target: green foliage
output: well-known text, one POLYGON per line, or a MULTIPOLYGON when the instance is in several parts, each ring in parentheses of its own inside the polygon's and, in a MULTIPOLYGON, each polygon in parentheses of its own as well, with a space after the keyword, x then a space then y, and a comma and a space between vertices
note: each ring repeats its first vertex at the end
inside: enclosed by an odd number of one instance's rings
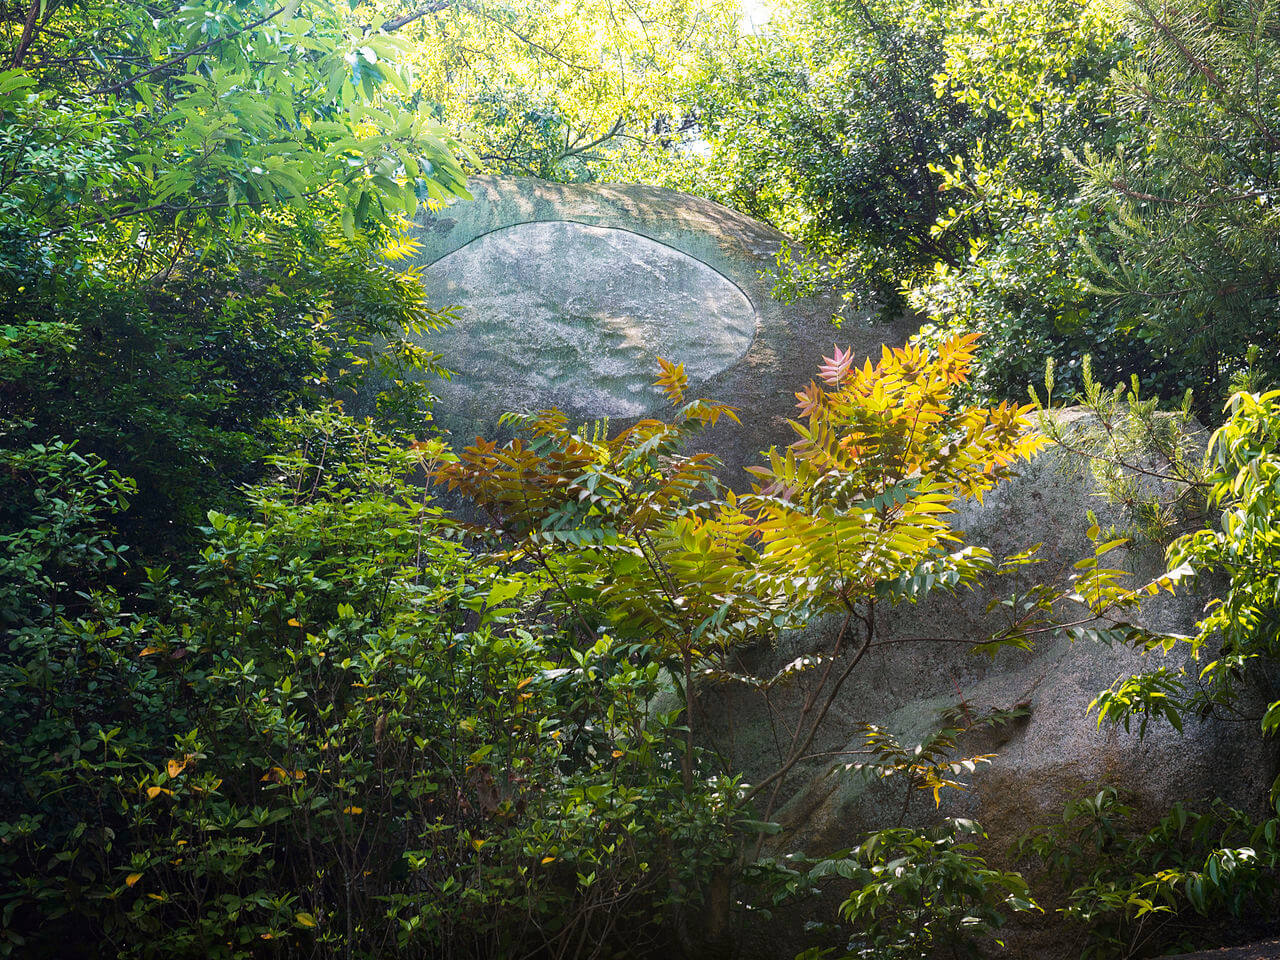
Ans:
POLYGON ((900 282, 920 268, 952 257, 957 244, 928 232, 941 212, 937 175, 929 167, 937 158, 969 154, 983 133, 970 108, 956 99, 935 97, 933 76, 945 65, 943 3, 829 3, 818 0, 793 5, 781 30, 741 40, 728 56, 710 64, 689 93, 710 151, 691 187, 777 225, 803 243, 808 255, 784 260, 780 293, 800 296, 817 284, 838 283, 856 307, 866 306, 867 284, 876 295, 892 298, 900 282))
POLYGON ((369 223, 392 225, 401 213, 412 215, 420 196, 440 199, 466 191, 445 135, 411 100, 402 44, 393 36, 322 3, 190 5, 160 18, 144 4, 120 0, 98 8, 72 3, 50 5, 18 39, 0 79, 3 204, 0 208, 0 269, 12 277, 43 277, 56 263, 71 274, 96 273, 121 258, 143 275, 162 272, 178 250, 204 252, 237 240, 263 208, 307 210, 315 196, 336 201, 345 234, 369 223))
POLYGON ((1123 150, 1097 145, 1081 154, 1086 180, 1083 200, 1106 207, 1111 219, 1108 238, 1092 250, 1095 263, 1087 275, 1100 294, 1117 298, 1127 335, 1148 345, 1179 374, 1174 393, 1191 386, 1210 404, 1226 394, 1230 379, 1243 368, 1250 344, 1263 348, 1259 360, 1268 377, 1276 374, 1274 323, 1277 219, 1271 199, 1276 187, 1275 153, 1280 121, 1276 111, 1280 21, 1275 5, 1269 2, 1181 3, 1166 7, 1135 0, 1121 9, 1134 37, 1135 56, 1122 67, 1116 79, 1116 104, 1137 121, 1123 150))
POLYGON ((429 393, 422 372, 438 367, 438 359, 407 338, 448 322, 449 317, 428 309, 415 278, 369 262, 371 246, 331 235, 307 237, 288 216, 261 243, 243 243, 227 258, 205 263, 211 273, 175 273, 159 288, 128 280, 102 279, 46 289, 43 294, 18 286, 0 287, 0 302, 10 319, 8 350, 13 360, 0 373, 8 416, 15 418, 8 443, 40 443, 63 436, 135 480, 142 494, 125 519, 129 541, 152 556, 185 541, 208 508, 231 509, 240 484, 252 479, 269 444, 266 422, 299 404, 334 397, 375 406, 384 424, 419 427, 429 393), (360 400, 370 371, 387 385, 375 401, 360 400))
POLYGON ((1195 945, 1197 932, 1226 916, 1242 921, 1249 914, 1264 916, 1274 908, 1280 862, 1279 821, 1274 818, 1259 822, 1219 801, 1201 812, 1178 803, 1150 829, 1140 829, 1136 812, 1113 787, 1067 804, 1061 823, 1031 831, 1018 841, 1021 855, 1037 859, 1055 881, 1070 889, 1063 913, 1083 927, 1087 938, 1084 958, 1126 958, 1195 945))
POLYGON ((1103 496, 1119 507, 1140 534, 1165 544, 1177 533, 1205 520, 1210 482, 1204 458, 1205 431, 1191 416, 1192 394, 1188 391, 1179 410, 1160 410, 1159 396, 1143 397, 1137 374, 1107 390, 1094 379, 1090 354, 1080 357, 1081 391, 1068 402, 1081 408, 1081 416, 1054 415, 1055 366, 1051 358, 1046 363, 1043 399, 1032 386, 1028 391, 1039 412, 1039 427, 1059 447, 1086 462, 1103 496))
POLYGON ((136 486, 92 456, 85 457, 68 444, 58 442, 48 445, 37 444, 23 449, 0 449, 0 572, 0 625, 17 628, 67 614, 69 604, 77 604, 76 595, 97 587, 96 580, 119 568, 126 547, 113 543, 105 517, 127 508, 136 486))
POLYGON ((320 955, 500 955, 541 944, 549 956, 575 955, 580 942, 657 936, 656 911, 716 860, 720 784, 694 796, 681 790, 664 718, 649 714, 658 668, 602 639, 587 650, 557 653, 556 635, 512 617, 523 582, 475 562, 405 477, 428 449, 401 450, 355 421, 324 412, 299 421, 301 449, 272 461, 273 479, 252 491, 253 519, 210 513, 206 544, 183 584, 164 568, 147 570, 147 614, 122 618, 108 596, 76 621, 50 615, 10 635, 3 668, 5 805, 3 860, 5 948, 23 955, 260 956, 266 940, 320 955), (666 877, 666 895, 651 891, 654 875, 666 877), (48 919, 66 915, 72 926, 47 927, 48 919))
POLYGON ((479 162, 490 172, 568 181, 595 179, 617 154, 629 152, 633 144, 682 142, 688 106, 680 101, 697 61, 730 46, 737 32, 738 3, 721 0, 642 0, 620 5, 597 0, 508 2, 456 0, 409 8, 414 21, 403 31, 415 40, 414 60, 425 102, 454 129, 463 130, 479 162))
MULTIPOLYGON (((674 423, 645 420, 609 439, 591 424, 574 431, 555 410, 515 419, 525 433, 502 446, 484 439, 434 466, 433 479, 466 496, 484 519, 472 528, 500 561, 520 563, 547 594, 547 606, 584 640, 603 627, 649 653, 681 696, 683 729, 682 784, 688 790, 724 768, 722 758, 699 747, 708 725, 703 715, 712 684, 744 687, 773 712, 790 703, 780 744, 754 783, 729 793, 724 802, 742 818, 735 877, 777 883, 794 892, 807 885, 786 862, 759 858, 788 776, 805 760, 838 693, 879 640, 877 612, 886 606, 917 602, 935 591, 956 592, 1032 562, 1028 553, 998 563, 985 549, 964 546, 945 516, 962 496, 981 497, 1044 442, 1026 430, 1027 407, 951 408, 951 397, 964 381, 976 344, 968 337, 947 343, 934 357, 917 348, 885 349, 878 362, 855 366, 851 353, 837 349, 799 399, 796 441, 752 470, 757 481, 749 495, 718 494, 706 456, 681 453, 691 434, 732 412, 702 400, 687 401, 684 370, 664 361, 660 383, 678 409, 674 423), (834 613, 837 624, 828 643, 766 677, 744 672, 739 653, 750 644, 834 613)), ((850 919, 874 929, 872 949, 952 942, 996 922, 996 905, 1025 892, 1014 875, 988 870, 959 839, 904 829, 879 836, 866 850, 867 899, 851 908, 850 919), (937 887, 939 895, 917 905, 903 929, 895 919, 899 895, 937 887)), ((991 603, 1009 607, 1008 625, 991 637, 956 637, 976 653, 1030 645, 1042 633, 1087 637, 1100 617, 1118 638, 1152 637, 1122 620, 1139 599, 1174 586, 1170 576, 1134 588, 1103 559, 1122 543, 1091 530, 1097 548, 1061 587, 1047 585, 991 603), (1062 623, 1063 601, 1077 603, 1075 619, 1062 623)), ((946 729, 912 751, 868 725, 869 761, 836 765, 835 773, 901 774, 908 793, 962 788, 962 776, 990 756, 954 756, 959 727, 946 729)), ((704 919, 706 941, 723 934, 713 903, 704 919)), ((718 751, 731 756, 734 747, 716 738, 718 751)))
MULTIPOLYGON (((1266 738, 1280 729, 1280 713, 1269 676, 1279 655, 1274 627, 1277 613, 1274 578, 1271 573, 1278 559, 1275 552, 1275 478, 1280 471, 1274 452, 1277 427, 1280 422, 1280 391, 1260 394, 1237 393, 1230 403, 1231 418, 1212 436, 1209 448, 1209 502, 1221 508, 1220 526, 1202 529, 1179 538, 1169 549, 1169 562, 1204 576, 1224 575, 1227 586, 1206 608, 1206 614, 1193 636, 1168 638, 1160 646, 1185 649, 1194 659, 1185 665, 1168 665, 1118 680, 1097 699, 1100 721, 1129 723, 1139 717, 1144 732, 1150 717, 1163 717, 1179 725, 1188 718, 1218 716, 1252 720, 1266 738)), ((1272 798, 1280 796, 1279 780, 1272 798)))
POLYGON ((327 5, 191 5, 162 17, 145 5, 120 0, 90 9, 78 3, 34 4, 31 21, 7 36, 0 82, 0 346, 0 395, 10 443, 20 446, 64 440, 135 480, 140 494, 125 519, 129 542, 152 558, 178 550, 208 508, 233 509, 239 485, 254 479, 269 445, 265 423, 297 406, 331 398, 352 400, 373 367, 392 388, 366 401, 390 427, 420 426, 428 393, 420 372, 439 368, 438 359, 407 338, 448 320, 426 306, 416 280, 384 265, 400 226, 419 201, 466 195, 447 137, 411 102, 404 45, 392 35, 327 5))
POLYGON ((1027 912, 1039 909, 1030 896, 1025 880, 1015 873, 993 869, 977 854, 975 841, 986 837, 976 822, 956 819, 938 827, 921 829, 896 827, 871 833, 848 857, 821 862, 809 875, 815 880, 835 875, 854 882, 854 891, 840 907, 841 916, 856 927, 845 956, 849 958, 905 958, 924 960, 945 949, 953 956, 979 956, 973 941, 1004 924, 1004 911, 1027 912))

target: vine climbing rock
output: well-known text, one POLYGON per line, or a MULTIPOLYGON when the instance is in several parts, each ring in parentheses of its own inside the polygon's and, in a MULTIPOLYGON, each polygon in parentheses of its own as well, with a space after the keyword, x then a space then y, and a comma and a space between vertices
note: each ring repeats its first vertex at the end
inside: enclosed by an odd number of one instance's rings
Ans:
POLYGON ((424 340, 458 375, 434 387, 438 423, 462 440, 492 433, 502 412, 558 406, 576 421, 609 419, 616 425, 667 412, 666 401, 655 385, 658 357, 685 364, 691 394, 735 405, 742 411, 742 426, 724 422, 706 437, 706 447, 725 462, 724 479, 744 487, 743 467, 756 461, 759 450, 793 439, 785 420, 794 414, 794 393, 813 377, 821 355, 837 341, 863 354, 906 339, 909 325, 862 322, 837 330, 829 323, 836 305, 823 297, 786 305, 773 298, 768 272, 787 238, 763 224, 711 202, 673 191, 639 185, 559 184, 528 178, 474 177, 468 185, 475 198, 420 215, 416 260, 432 306, 457 306, 457 324, 424 340))

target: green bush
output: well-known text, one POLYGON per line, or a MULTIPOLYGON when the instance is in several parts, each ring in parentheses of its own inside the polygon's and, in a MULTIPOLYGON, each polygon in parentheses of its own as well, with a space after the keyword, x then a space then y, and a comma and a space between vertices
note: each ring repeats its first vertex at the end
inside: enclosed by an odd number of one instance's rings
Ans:
POLYGON ((1143 827, 1137 811, 1112 786, 1066 805, 1061 822, 1033 830, 1019 840, 1019 853, 1038 862, 1069 893, 1061 912, 1084 929, 1084 958, 1127 958, 1193 946, 1226 917, 1237 922, 1274 915, 1280 859, 1280 819, 1258 820, 1219 801, 1200 811, 1178 802, 1151 827, 1143 827))
POLYGON ((139 601, 146 611, 124 616, 112 595, 98 596, 75 621, 48 612, 38 625, 10 629, 4 653, 0 766, 7 789, 0 856, 6 948, 25 956, 247 957, 282 951, 339 956, 433 955, 494 956, 537 947, 550 956, 578 955, 582 944, 661 937, 661 913, 717 855, 717 784, 694 796, 683 792, 664 717, 648 715, 658 667, 602 635, 590 649, 567 652, 551 627, 517 617, 522 580, 477 563, 407 477, 427 450, 390 446, 367 426, 324 411, 304 419, 300 451, 272 460, 273 480, 250 491, 253 519, 210 513, 204 550, 185 575, 150 568, 139 601))

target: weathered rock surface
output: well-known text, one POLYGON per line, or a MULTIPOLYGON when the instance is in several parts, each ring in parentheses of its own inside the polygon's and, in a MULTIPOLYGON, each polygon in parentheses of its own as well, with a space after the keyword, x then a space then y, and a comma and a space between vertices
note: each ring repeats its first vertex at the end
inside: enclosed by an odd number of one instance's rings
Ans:
POLYGON ((691 392, 749 410, 741 427, 725 422, 708 437, 707 447, 726 461, 725 479, 742 484, 742 467, 754 462, 760 449, 792 439, 785 420, 794 412, 794 393, 813 377, 820 357, 836 340, 862 354, 905 339, 909 328, 866 322, 836 330, 830 324, 834 304, 821 298, 786 306, 770 296, 771 283, 759 275, 771 267, 785 237, 765 225, 710 202, 668 190, 634 185, 565 185, 524 178, 475 177, 469 187, 476 198, 421 217, 418 262, 433 305, 459 305, 461 319, 451 330, 430 336, 429 343, 459 375, 434 389, 440 398, 436 414, 441 425, 463 439, 491 432, 500 413, 557 405, 575 419, 609 418, 622 423, 667 410, 661 391, 654 387, 658 356, 685 364, 691 392))
MULTIPOLYGON (((864 354, 905 339, 907 324, 831 329, 832 303, 819 300, 788 306, 776 302, 760 272, 768 269, 785 238, 766 226, 698 198, 642 186, 574 185, 479 177, 471 181, 475 202, 457 203, 422 220, 420 261, 434 304, 460 304, 461 322, 429 342, 460 375, 439 389, 438 419, 460 439, 491 432, 502 411, 558 405, 574 418, 625 421, 665 408, 653 383, 657 355, 685 363, 694 392, 743 408, 743 426, 713 430, 707 446, 725 461, 730 483, 768 445, 789 443, 794 391, 810 380, 821 355, 836 340, 864 354)), ((1028 828, 1059 820, 1064 803, 1108 783, 1130 789, 1139 809, 1154 816, 1175 800, 1256 802, 1275 773, 1276 758, 1231 724, 1188 724, 1185 736, 1156 724, 1147 737, 1098 726, 1088 707, 1118 677, 1153 665, 1132 650, 1045 636, 1032 652, 1004 651, 991 660, 965 654, 962 641, 988 637, 1000 627, 1005 608, 987 612, 988 595, 968 594, 881 613, 880 640, 834 704, 810 761, 793 771, 772 814, 786 826, 778 848, 821 854, 855 844, 865 831, 895 822, 904 804, 900 785, 874 783, 836 769, 861 747, 860 721, 873 721, 912 745, 940 726, 939 713, 963 701, 971 713, 1020 707, 1026 715, 961 744, 967 754, 997 753, 994 763, 979 767, 966 793, 947 792, 940 811, 923 792, 910 801, 908 823, 952 815, 974 817, 992 834, 987 855, 1005 863, 1008 843, 1028 828)), ((1004 596, 1032 582, 1065 575, 1088 551, 1086 512, 1095 509, 1104 525, 1114 520, 1085 472, 1048 453, 980 503, 966 504, 953 520, 970 542, 1007 556, 1041 541, 1043 563, 1016 581, 997 585, 1004 596)), ((703 709, 720 719, 711 737, 749 781, 777 766, 774 734, 764 707, 747 693, 706 691, 703 709)), ((1016 957, 1079 956, 1052 910, 1010 938, 1016 957)), ((1192 632, 1203 598, 1163 595, 1143 605, 1140 621, 1173 632, 1192 632)), ((824 648, 830 626, 816 624, 775 649, 751 653, 749 666, 763 676, 801 655, 824 648)), ((791 958, 799 947, 798 927, 775 922, 743 944, 745 956, 791 958)), ((1144 578, 1163 570, 1162 550, 1147 544, 1116 560, 1144 578)))
POLYGON ((1280 938, 1242 946, 1173 955, 1164 958, 1164 960, 1277 960, 1280 956, 1280 938))
MULTIPOLYGON (((1277 768, 1276 750, 1266 748, 1253 729, 1243 736, 1238 723, 1188 721, 1184 735, 1156 721, 1143 739, 1121 728, 1099 727, 1090 703, 1119 677, 1165 663, 1161 654, 1144 656, 1131 649, 1045 635, 1031 652, 1005 650, 991 658, 966 653, 962 641, 988 638, 1007 622, 1007 609, 986 610, 990 597, 1069 575, 1073 562, 1093 551, 1086 535, 1088 510, 1095 511, 1103 527, 1122 518, 1099 497, 1089 472, 1065 454, 1047 452, 1025 467, 1021 476, 994 489, 982 504, 966 502, 952 519, 967 541, 1005 557, 1041 542, 1042 563, 987 593, 945 596, 883 612, 877 624, 883 647, 872 651, 842 691, 810 752, 817 756, 790 778, 773 818, 785 825, 776 848, 821 855, 856 844, 865 832, 895 824, 903 810, 904 788, 898 777, 880 783, 842 769, 864 745, 858 723, 869 720, 887 729, 909 748, 943 726, 941 712, 963 702, 971 717, 1021 706, 1026 716, 961 740, 964 755, 997 754, 989 765, 979 765, 966 792, 944 791, 940 810, 927 792, 916 791, 904 819, 909 825, 957 815, 978 820, 992 837, 983 851, 991 861, 1010 865, 1009 846, 1026 829, 1060 822, 1064 804, 1110 784, 1124 789, 1143 819, 1159 817, 1176 799, 1198 806, 1218 797, 1252 810, 1264 799, 1277 768)), ((777 767, 774 733, 761 704, 745 694, 721 696, 716 711, 721 718, 733 717, 734 764, 751 779, 777 767)), ((1053 910, 1020 923, 1007 938, 1015 958, 1078 957, 1083 945, 1070 942, 1053 910)), ((1148 599, 1131 619, 1171 633, 1192 633, 1206 598, 1203 591, 1148 599)), ((817 624, 751 663, 758 675, 768 676, 782 664, 828 646, 832 625, 817 624)), ((1131 570, 1139 583, 1165 570, 1160 546, 1135 540, 1135 545, 1108 556, 1108 565, 1131 570)), ((791 956, 781 941, 748 956, 791 956)), ((722 746, 731 740, 725 721, 715 737, 722 746)), ((822 919, 835 919, 830 902, 822 919)))

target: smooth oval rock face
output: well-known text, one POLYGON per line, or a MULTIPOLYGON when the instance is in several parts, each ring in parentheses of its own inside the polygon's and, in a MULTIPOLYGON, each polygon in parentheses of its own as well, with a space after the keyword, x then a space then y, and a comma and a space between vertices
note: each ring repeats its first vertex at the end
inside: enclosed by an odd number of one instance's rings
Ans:
POLYGON ((859 356, 878 356, 882 343, 902 343, 915 327, 907 317, 892 326, 859 320, 836 330, 829 321, 840 300, 822 295, 784 304, 773 297, 770 273, 787 238, 768 226, 706 200, 660 188, 625 184, 558 184, 533 179, 476 176, 467 184, 475 199, 419 212, 414 259, 433 307, 458 306, 461 320, 453 331, 423 335, 421 346, 440 353, 457 375, 450 383, 433 382, 435 423, 461 443, 506 435, 498 422, 503 412, 559 406, 577 423, 608 416, 619 430, 641 416, 670 417, 673 409, 652 382, 658 377, 657 356, 685 365, 690 395, 729 404, 741 411, 741 424, 724 420, 698 439, 699 448, 722 461, 721 479, 740 491, 750 488, 746 467, 759 461, 760 451, 793 441, 794 393, 807 383, 834 342, 853 347, 859 356))
POLYGON ((703 383, 744 357, 756 333, 756 311, 741 290, 711 267, 662 243, 624 229, 558 220, 510 225, 482 235, 430 265, 422 276, 431 303, 460 305, 460 320, 453 328, 431 337, 431 346, 466 375, 435 388, 445 406, 468 420, 490 420, 496 411, 538 409, 554 404, 574 418, 637 417, 662 405, 662 393, 653 386, 659 356, 684 363, 692 383, 703 383))

